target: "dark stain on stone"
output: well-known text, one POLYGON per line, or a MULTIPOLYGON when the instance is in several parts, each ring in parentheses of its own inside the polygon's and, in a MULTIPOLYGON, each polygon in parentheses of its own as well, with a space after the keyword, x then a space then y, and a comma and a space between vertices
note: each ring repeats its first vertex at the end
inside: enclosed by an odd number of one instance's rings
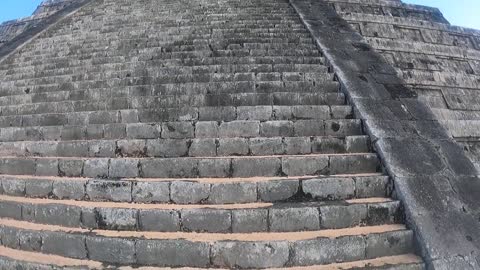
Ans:
POLYGON ((338 123, 334 122, 331 124, 331 127, 334 132, 338 132, 340 129, 340 125, 338 123))

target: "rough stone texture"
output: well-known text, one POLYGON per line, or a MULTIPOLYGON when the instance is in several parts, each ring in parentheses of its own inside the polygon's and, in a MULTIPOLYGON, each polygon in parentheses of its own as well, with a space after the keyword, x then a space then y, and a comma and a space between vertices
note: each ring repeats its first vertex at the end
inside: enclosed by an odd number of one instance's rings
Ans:
MULTIPOLYGON (((397 70, 388 63, 383 57, 369 46, 366 39, 357 34, 349 23, 343 20, 326 1, 292 0, 290 2, 298 12, 335 71, 343 88, 355 110, 355 116, 364 120, 366 130, 374 141, 374 145, 396 185, 396 191, 406 208, 407 220, 415 232, 422 252, 430 269, 439 269, 437 261, 452 263, 450 269, 456 267, 452 262, 461 257, 464 263, 480 267, 475 258, 479 256, 480 248, 477 211, 479 207, 476 195, 480 189, 480 183, 477 170, 462 149, 450 136, 430 105, 422 99, 421 95, 405 86, 409 82, 409 78, 415 78, 422 73, 411 69, 405 72, 408 76, 397 76, 397 70)), ((351 7, 355 6, 356 10, 377 10, 382 13, 389 10, 410 10, 401 14, 434 22, 423 24, 431 28, 430 24, 448 29, 446 22, 437 10, 406 5, 397 1, 385 2, 385 8, 374 3, 379 9, 361 8, 362 3, 355 1, 341 1, 334 1, 334 7, 343 15, 338 6, 351 7)), ((407 39, 404 48, 425 49, 421 54, 430 51, 440 55, 444 47, 438 45, 418 44, 416 40, 423 39, 416 23, 413 29, 399 29, 398 39, 407 39)), ((448 82, 463 87, 464 82, 475 88, 475 83, 465 75, 460 79, 451 79, 458 74, 447 75, 441 72, 434 72, 433 76, 426 74, 424 82, 448 82)), ((473 49, 457 48, 454 43, 447 50, 469 52, 473 49)), ((375 15, 369 16, 352 14, 352 17, 371 20, 375 15)), ((415 62, 406 63, 408 69, 415 68, 415 62)), ((392 49, 398 41, 388 41, 392 49)), ((395 21, 408 23, 408 20, 394 18, 395 21)), ((379 33, 392 34, 392 31, 375 31, 379 33)), ((435 63, 429 60, 417 62, 422 63, 435 63)), ((361 27, 362 31, 369 28, 367 22, 367 27, 361 27)), ((386 16, 386 21, 394 22, 386 16)), ((473 34, 477 33, 472 30, 467 32, 473 34)), ((456 44, 463 44, 457 39, 456 44)), ((377 44, 384 42, 379 40, 377 44)))
MULTIPOLYGON (((287 0, 251 0, 153 1, 101 0, 83 6, 59 20, 0 60, 0 170, 1 174, 0 232, 1 244, 19 249, 101 261, 105 268, 153 266, 168 267, 239 268, 289 267, 364 259, 369 256, 414 252, 411 246, 400 247, 412 237, 411 232, 399 226, 399 230, 410 233, 387 236, 383 234, 301 240, 295 239, 323 229, 390 224, 403 221, 398 201, 381 203, 344 201, 348 199, 390 195, 388 180, 361 181, 361 175, 328 176, 332 174, 376 174, 380 164, 364 132, 365 122, 354 118, 352 107, 346 103, 346 95, 339 92, 340 83, 325 64, 325 59, 298 15, 287 0), (255 232, 277 233, 273 241, 257 240, 255 232), (217 233, 206 240, 203 233, 217 233), (390 248, 389 238, 395 242, 390 248)), ((437 161, 436 156, 423 156, 427 163, 437 161)), ((37 13, 50 13, 44 4, 37 13)), ((434 166, 428 172, 435 172, 441 166, 434 166)), ((458 163, 457 170, 469 169, 458 163)))

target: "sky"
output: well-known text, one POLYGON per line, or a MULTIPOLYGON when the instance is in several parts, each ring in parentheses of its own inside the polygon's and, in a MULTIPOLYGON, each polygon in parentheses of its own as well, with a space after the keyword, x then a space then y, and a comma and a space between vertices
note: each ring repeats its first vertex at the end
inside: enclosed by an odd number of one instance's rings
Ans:
MULTIPOLYGON (((480 29, 480 0, 403 0, 404 2, 416 4, 436 7, 440 8, 444 15, 451 23, 455 25, 473 28, 480 29)), ((43 0, 0 0, 0 22, 23 17, 31 15, 32 13, 41 2, 43 0)))

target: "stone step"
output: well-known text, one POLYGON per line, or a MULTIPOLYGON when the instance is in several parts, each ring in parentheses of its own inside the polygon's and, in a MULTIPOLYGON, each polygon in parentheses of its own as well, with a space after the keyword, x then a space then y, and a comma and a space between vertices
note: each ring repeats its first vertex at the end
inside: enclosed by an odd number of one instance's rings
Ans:
POLYGON ((310 176, 290 177, 221 178, 161 179, 119 179, 113 180, 90 178, 50 177, 0 175, 1 186, 0 191, 5 195, 32 198, 45 198, 71 200, 146 203, 206 204, 254 203, 259 202, 277 202, 321 200, 326 201, 360 199, 375 197, 388 197, 392 194, 388 177, 377 173, 367 174, 339 175, 314 177, 310 176))
POLYGON ((145 123, 115 124, 114 116, 107 114, 98 114, 96 119, 88 119, 92 124, 79 122, 69 126, 67 115, 39 115, 42 119, 43 126, 37 123, 23 127, 15 127, 1 128, 0 133, 1 141, 44 140, 49 140, 53 141, 60 140, 64 141, 73 140, 100 139, 195 139, 218 138, 293 137, 331 136, 336 137, 359 136, 363 134, 361 120, 353 119, 311 120, 280 120, 268 121, 246 120, 235 120, 227 122, 207 121, 193 121, 145 123))
MULTIPOLYGON (((169 111, 149 112, 144 111, 139 115, 132 115, 141 119, 138 124, 136 118, 130 123, 115 123, 123 120, 109 120, 113 123, 108 123, 108 118, 94 118, 89 116, 106 117, 100 114, 82 115, 95 124, 89 124, 75 119, 74 125, 53 125, 62 123, 62 119, 50 118, 50 126, 5 127, 0 129, 0 142, 38 141, 102 140, 143 139, 194 139, 221 138, 288 137, 295 136, 304 137, 321 136, 342 137, 362 135, 362 124, 360 120, 344 119, 320 120, 279 120, 267 121, 245 120, 231 120, 226 122, 208 121, 190 121, 178 122, 174 121, 164 122, 168 118, 174 119, 196 117, 195 113, 169 111), (105 121, 107 124, 100 124, 105 121)), ((244 118, 260 118, 264 116, 247 116, 244 118)), ((131 115, 121 113, 120 117, 130 117, 131 115)), ((218 118, 223 113, 229 114, 229 112, 219 111, 218 118)), ((200 118, 210 118, 201 114, 200 118)), ((243 118, 240 114, 237 118, 243 118)))
POLYGON ((142 204, 41 199, 14 197, 0 195, 1 210, 0 217, 26 221, 44 224, 91 229, 116 230, 123 231, 190 232, 231 233, 277 232, 311 231, 327 229, 338 229, 359 226, 370 226, 400 223, 404 221, 399 202, 383 198, 374 198, 355 200, 328 202, 312 202, 232 204, 202 205, 150 204, 142 204))
POLYGON ((315 136, 313 137, 282 137, 232 138, 177 139, 146 139, 108 140, 44 141, 0 142, 0 154, 10 156, 35 157, 107 157, 111 158, 120 157, 184 157, 247 156, 257 156, 293 154, 324 154, 363 153, 370 152, 371 148, 368 136, 357 136, 337 137, 315 136))
MULTIPOLYGON (((30 93, 34 96, 36 88, 48 87, 65 88, 65 84, 69 83, 73 90, 82 91, 80 83, 78 86, 70 82, 83 81, 94 81, 97 85, 99 81, 114 78, 115 82, 109 82, 112 87, 120 86, 151 85, 159 89, 155 94, 173 95, 179 93, 171 92, 159 92, 162 88, 169 89, 174 87, 168 84, 185 84, 193 88, 192 93, 200 94, 205 92, 198 91, 198 83, 209 83, 208 88, 218 85, 231 87, 235 89, 235 83, 240 82, 257 82, 260 86, 254 89, 258 92, 268 89, 264 87, 270 83, 278 89, 283 88, 287 88, 293 91, 305 91, 314 89, 295 89, 301 86, 317 86, 317 90, 321 89, 328 92, 338 91, 338 83, 333 81, 333 74, 327 73, 326 67, 324 72, 264 72, 258 73, 250 72, 218 73, 208 72, 177 75, 175 69, 155 71, 146 76, 138 76, 132 75, 131 71, 118 72, 110 74, 98 73, 85 73, 68 76, 53 76, 37 78, 27 78, 15 81, 14 85, 30 88, 30 93), (305 83, 310 81, 310 85, 305 83)), ((0 93, 4 94, 9 94, 10 81, 0 82, 0 93)), ((209 67, 213 69, 217 67, 209 67)), ((24 90, 21 94, 25 94, 24 90)))
POLYGON ((413 250, 413 233, 401 225, 391 225, 360 227, 355 228, 306 232, 239 234, 203 233, 172 233, 95 230, 91 231, 84 229, 47 225, 3 219, 0 222, 0 233, 3 245, 10 248, 32 251, 78 259, 86 259, 119 265, 190 267, 264 268, 273 267, 300 266, 330 264, 338 261, 347 262, 406 254, 413 250))
MULTIPOLYGON (((64 114, 70 112, 104 111, 136 109, 161 109, 178 108, 192 106, 192 107, 245 106, 285 106, 308 105, 314 106, 321 105, 345 105, 345 95, 342 93, 301 93, 279 92, 277 93, 269 93, 257 94, 253 93, 231 94, 184 95, 164 96, 152 96, 120 97, 95 100, 95 99, 77 101, 57 102, 44 103, 40 105, 36 104, 28 104, 11 106, 8 111, 5 106, 3 110, 7 116, 2 116, 0 122, 2 127, 15 126, 50 125, 47 120, 37 119, 39 114, 47 114, 43 117, 51 118, 50 114, 64 114), (20 118, 24 118, 23 124, 20 118)), ((66 123, 64 119, 59 125, 65 125, 66 123)))
MULTIPOLYGON (((265 56, 259 56, 257 57, 211 57, 202 59, 196 58, 157 60, 152 60, 148 61, 157 68, 147 68, 147 70, 157 70, 160 72, 174 68, 179 68, 189 70, 193 73, 205 73, 205 69, 211 72, 226 72, 230 71, 234 73, 245 72, 313 72, 313 70, 319 70, 326 61, 321 57, 265 56), (304 64, 316 65, 316 69, 308 70, 304 64), (259 66, 261 65, 270 65, 268 66, 259 66)), ((61 74, 66 71, 70 71, 69 75, 80 75, 87 61, 92 67, 92 72, 99 68, 104 68, 107 66, 112 70, 130 72, 134 74, 135 70, 130 68, 134 63, 124 57, 120 57, 122 61, 113 61, 105 64, 103 60, 94 62, 87 59, 80 60, 57 56, 40 61, 19 61, 19 63, 0 63, 0 70, 4 70, 7 76, 4 81, 9 81, 30 78, 40 78, 57 74, 61 74)), ((109 59, 113 56, 104 56, 97 56, 101 59, 109 59)), ((290 46, 297 46, 293 44, 290 46)))
MULTIPOLYGON (((109 266, 97 261, 73 259, 55 255, 44 254, 36 252, 0 247, 0 264, 7 269, 40 269, 51 270, 76 268, 86 269, 90 270, 108 268, 109 266)), ((336 263, 332 264, 301 267, 295 269, 314 270, 330 270, 334 269, 353 270, 424 270, 425 267, 420 258, 413 254, 405 254, 396 256, 382 257, 374 259, 343 263, 336 263)), ((134 268, 126 266, 117 268, 120 270, 168 270, 174 268, 160 268, 156 267, 140 268, 134 268)), ((293 268, 277 268, 271 270, 288 270, 293 268)), ((193 270, 200 270, 205 268, 190 268, 193 270)))
POLYGON ((342 95, 336 82, 330 82, 317 85, 310 81, 284 82, 279 81, 263 82, 186 83, 155 85, 150 84, 129 86, 124 85, 116 86, 99 86, 97 81, 94 86, 87 85, 78 87, 82 89, 90 89, 76 91, 72 89, 66 91, 70 86, 61 85, 25 87, 37 92, 30 95, 25 93, 30 91, 23 88, 17 88, 17 93, 13 95, 5 95, 0 98, 0 109, 3 115, 31 114, 40 113, 62 113, 72 111, 89 111, 93 108, 104 109, 110 109, 115 106, 116 109, 174 107, 185 102, 191 102, 192 106, 204 106, 211 102, 242 102, 242 98, 246 102, 260 102, 253 105, 262 105, 261 102, 271 102, 263 105, 273 104, 274 99, 292 105, 296 105, 283 98, 285 97, 300 100, 307 98, 318 99, 314 102, 324 102, 330 100, 335 103, 342 95), (88 103, 101 104, 96 107, 88 106, 88 103), (151 104, 155 102, 159 104, 155 107, 151 104), (52 109, 47 109, 51 103, 52 109), (42 91, 47 88, 49 92, 42 91), (120 91, 117 87, 123 88, 120 91))
POLYGON ((185 178, 208 177, 216 178, 237 177, 275 176, 322 175, 371 173, 379 171, 380 163, 376 154, 368 153, 357 153, 355 154, 332 154, 286 155, 247 157, 235 156, 231 157, 177 158, 65 158, 51 157, 47 158, 9 157, 4 156, 0 157, 0 173, 12 175, 63 176, 74 177, 145 178, 185 178))

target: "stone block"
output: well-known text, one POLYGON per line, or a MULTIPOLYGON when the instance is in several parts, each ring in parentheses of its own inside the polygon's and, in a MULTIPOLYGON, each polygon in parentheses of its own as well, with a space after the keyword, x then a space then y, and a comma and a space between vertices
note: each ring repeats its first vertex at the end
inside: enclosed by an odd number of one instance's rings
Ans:
POLYGON ((289 246, 288 242, 281 241, 273 242, 241 242, 223 241, 221 242, 216 242, 212 248, 212 262, 215 267, 232 268, 243 268, 247 269, 264 268, 283 267, 287 264, 289 256, 289 246))
POLYGON ((366 237, 366 258, 368 259, 375 258, 379 257, 392 256, 409 253, 414 248, 413 240, 413 231, 396 231, 394 232, 390 232, 379 234, 371 234, 366 237))
POLYGON ((260 133, 260 121, 243 121, 239 120, 241 121, 224 122, 220 124, 219 131, 219 136, 223 138, 232 138, 237 137, 241 138, 258 137, 260 133))
POLYGON ((291 262, 295 265, 305 266, 310 265, 314 265, 329 264, 338 262, 364 260, 365 256, 365 247, 366 249, 365 239, 361 236, 347 236, 345 237, 337 238, 333 239, 329 238, 319 238, 310 240, 298 241, 294 243, 292 249, 294 255, 291 262))
POLYGON ((269 210, 269 216, 270 230, 276 232, 285 232, 317 230, 320 228, 320 221, 319 212, 317 208, 313 207, 290 207, 286 206, 279 208, 273 208, 269 210))
POLYGON ((302 181, 302 185, 304 193, 311 196, 316 199, 331 200, 335 200, 350 199, 355 196, 355 181, 351 178, 321 178, 317 179, 313 179, 307 180, 302 181))
POLYGON ((92 236, 86 238, 86 246, 89 252, 89 259, 99 261, 115 264, 132 264, 136 263, 135 250, 135 241, 121 238, 111 238, 92 236))
POLYGON ((53 196, 59 199, 63 199, 80 200, 84 199, 86 194, 85 187, 87 182, 83 180, 58 180, 53 183, 53 196))
POLYGON ((136 230, 137 226, 137 210, 133 209, 108 208, 96 208, 96 212, 97 222, 99 229, 112 230, 136 230))
POLYGON ((339 229, 343 228, 356 227, 365 224, 367 220, 367 206, 363 204, 351 205, 333 205, 321 206, 320 208, 321 224, 322 228, 329 229, 339 229))
POLYGON ((281 170, 281 158, 238 158, 238 159, 232 159, 233 177, 246 177, 269 176, 276 176, 280 174, 281 170))
POLYGON ((218 204, 241 203, 249 203, 257 201, 257 184, 248 182, 238 182, 236 183, 220 183, 211 185, 211 192, 209 197, 208 202, 212 204, 218 204))
POLYGON ((231 159, 227 158, 222 158, 224 159, 205 159, 199 160, 198 166, 199 174, 200 177, 223 178, 230 177, 231 173, 231 159))
POLYGON ((218 155, 221 156, 237 156, 248 155, 249 151, 249 147, 248 140, 243 138, 221 138, 219 140, 218 155))
POLYGON ((143 203, 166 203, 170 201, 170 182, 134 182, 133 185, 132 194, 132 198, 134 202, 143 203))
POLYGON ((219 125, 217 122, 209 121, 207 122, 197 122, 195 126, 195 137, 198 138, 215 138, 219 137, 219 125))
POLYGON ((132 123, 126 125, 126 132, 127 138, 132 139, 155 139, 160 137, 160 130, 158 126, 154 124, 132 123))
POLYGON ((139 240, 136 245, 138 262, 139 264, 148 265, 154 265, 164 267, 207 267, 210 263, 210 247, 207 243, 199 242, 193 242, 182 240, 139 240))
POLYGON ((194 157, 213 157, 217 155, 217 146, 216 139, 212 138, 207 138, 209 139, 196 139, 192 140, 189 151, 188 150, 188 155, 194 157))
POLYGON ((305 156, 303 157, 287 157, 283 158, 282 163, 282 170, 285 175, 292 176, 317 175, 323 175, 328 173, 329 165, 329 160, 328 156, 305 156))
POLYGON ((46 198, 52 193, 53 189, 53 181, 51 180, 35 179, 37 180, 30 181, 26 181, 25 184, 26 195, 29 197, 46 198))
POLYGON ((59 164, 58 160, 48 159, 39 159, 38 161, 37 159, 37 164, 36 168, 35 175, 40 176, 58 176, 59 174, 59 164))
POLYGON ((139 176, 138 161, 137 159, 112 159, 110 160, 109 171, 109 177, 114 178, 134 178, 139 176))
POLYGON ((61 176, 74 177, 78 177, 82 176, 83 171, 84 161, 82 160, 66 159, 62 159, 60 160, 59 161, 59 175, 61 176))
POLYGON ((232 210, 232 233, 243 233, 264 232, 268 232, 268 209, 241 209, 237 210, 232 210))
POLYGON ((231 232, 232 219, 230 211, 226 210, 218 209, 214 209, 203 208, 199 209, 185 209, 181 211, 183 230, 195 232, 223 233, 231 232))
POLYGON ((197 204, 203 201, 208 199, 210 195, 210 184, 206 183, 195 182, 181 181, 175 181, 171 183, 171 199, 174 203, 181 204, 197 204))
POLYGON ((42 252, 49 254, 53 254, 61 256, 79 259, 87 259, 87 252, 85 242, 85 236, 81 235, 72 234, 68 234, 63 232, 46 232, 43 237, 42 252))
POLYGON ((180 230, 180 219, 179 212, 172 210, 162 210, 157 209, 153 210, 145 210, 139 212, 139 229, 142 231, 172 232, 176 232, 180 230))
POLYGON ((194 159, 182 158, 171 158, 167 159, 150 159, 140 161, 140 165, 142 173, 142 177, 149 178, 194 178, 198 176, 198 160, 194 159))
POLYGON ((282 138, 254 138, 250 140, 249 146, 251 154, 255 156, 270 155, 280 155, 285 153, 284 145, 283 140, 282 138))
POLYGON ((260 135, 266 137, 292 137, 294 134, 294 126, 292 121, 268 121, 266 122, 262 122, 260 125, 260 135))
POLYGON ((85 177, 90 177, 94 178, 98 177, 100 178, 104 178, 108 177, 109 161, 109 160, 104 158, 102 159, 89 159, 85 160, 83 173, 85 177))
POLYGON ((264 181, 258 183, 258 194, 261 201, 268 202, 273 202, 286 200, 292 197, 299 192, 299 180, 277 180, 275 181, 264 181))
POLYGON ((194 125, 190 122, 169 122, 167 123, 163 123, 162 126, 162 130, 161 137, 165 139, 185 139, 194 138, 195 132, 194 125))
POLYGON ((102 180, 92 180, 87 183, 86 188, 86 193, 91 201, 104 201, 127 202, 131 202, 132 200, 131 189, 132 191, 132 183, 128 181, 102 180))

